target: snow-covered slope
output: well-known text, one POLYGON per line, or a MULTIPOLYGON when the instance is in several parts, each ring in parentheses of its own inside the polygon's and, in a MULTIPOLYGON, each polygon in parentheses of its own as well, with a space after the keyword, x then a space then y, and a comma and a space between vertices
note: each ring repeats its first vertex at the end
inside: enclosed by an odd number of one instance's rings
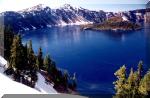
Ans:
POLYGON ((57 92, 53 87, 52 85, 46 84, 44 77, 39 73, 38 74, 38 80, 35 86, 35 88, 39 90, 41 92, 47 94, 56 94, 57 92))
POLYGON ((20 83, 14 81, 10 78, 3 74, 4 68, 8 67, 7 66, 7 62, 4 58, 0 56, 0 97, 4 94, 43 94, 35 89, 29 87, 20 83))
POLYGON ((88 24, 95 23, 100 23, 106 20, 111 17, 115 16, 119 16, 124 18, 125 20, 135 22, 144 22, 144 16, 146 11, 150 11, 150 10, 142 9, 130 11, 126 11, 117 13, 111 12, 105 12, 101 10, 97 11, 94 11, 86 9, 80 7, 76 8, 77 7, 72 7, 71 5, 67 4, 59 8, 55 9, 51 9, 50 7, 39 4, 39 5, 26 9, 16 12, 12 11, 8 11, 6 12, 0 13, 0 17, 4 17, 4 24, 7 25, 11 25, 15 31, 20 31, 36 29, 41 28, 55 26, 74 25, 88 24))
POLYGON ((7 66, 7 62, 1 55, 0 58, 0 66, 5 66, 6 67, 7 66))
POLYGON ((31 8, 26 9, 16 12, 10 11, 2 13, 2 18, 4 15, 4 19, 5 25, 11 25, 16 31, 21 30, 28 30, 41 28, 46 27, 56 26, 61 25, 61 26, 68 25, 73 25, 90 24, 96 22, 101 22, 105 20, 105 12, 101 11, 92 11, 81 8, 77 8, 70 6, 72 5, 67 4, 57 9, 52 9, 46 6, 40 4, 40 5, 35 6, 31 8))
POLYGON ((57 92, 53 87, 52 85, 49 85, 45 83, 45 80, 43 76, 39 73, 38 74, 38 80, 36 84, 35 89, 29 87, 25 85, 14 81, 9 77, 7 77, 7 76, 3 74, 4 70, 7 66, 7 62, 4 58, 0 56, 0 97, 4 94, 57 94, 57 92))
POLYGON ((18 83, 14 81, 13 81, 9 78, 1 73, 0 74, 0 97, 4 94, 42 94, 42 93, 34 89, 24 85, 20 83, 18 83))

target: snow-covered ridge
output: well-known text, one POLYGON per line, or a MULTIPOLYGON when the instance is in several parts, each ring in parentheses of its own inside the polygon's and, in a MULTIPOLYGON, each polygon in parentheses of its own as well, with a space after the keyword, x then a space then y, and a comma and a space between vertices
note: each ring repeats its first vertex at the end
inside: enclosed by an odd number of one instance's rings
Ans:
POLYGON ((11 79, 11 77, 7 77, 7 76, 3 74, 4 70, 7 66, 7 62, 1 55, 0 58, 0 97, 4 94, 58 94, 56 90, 54 89, 52 85, 46 84, 45 81, 44 77, 39 73, 38 74, 38 81, 36 83, 35 88, 32 88, 20 83, 16 82, 11 79))
POLYGON ((17 31, 24 30, 29 30, 41 28, 46 27, 57 26, 74 25, 90 24, 96 22, 102 22, 105 17, 105 13, 97 12, 99 13, 94 13, 91 11, 86 10, 82 8, 77 8, 70 6, 72 5, 66 4, 61 7, 56 9, 52 9, 47 6, 41 4, 27 9, 26 9, 16 12, 11 11, 7 12, 4 12, 5 21, 5 25, 9 25, 11 24, 13 28, 17 31))
POLYGON ((47 6, 43 4, 39 4, 39 5, 34 6, 30 8, 24 9, 17 12, 26 12, 35 11, 39 11, 47 7, 47 6))
POLYGON ((101 10, 97 11, 93 11, 79 7, 74 7, 68 4, 65 4, 65 5, 61 7, 56 9, 52 9, 49 7, 42 4, 39 4, 39 5, 26 9, 16 12, 11 11, 7 12, 4 12, 3 15, 0 15, 1 18, 1 16, 3 17, 4 15, 4 19, 5 25, 10 25, 12 26, 14 30, 19 31, 37 29, 47 27, 57 26, 74 25, 81 25, 86 24, 99 23, 103 22, 109 18, 115 16, 119 16, 128 21, 139 22, 143 22, 144 20, 145 9, 130 11, 116 13, 110 12, 105 12, 101 10))

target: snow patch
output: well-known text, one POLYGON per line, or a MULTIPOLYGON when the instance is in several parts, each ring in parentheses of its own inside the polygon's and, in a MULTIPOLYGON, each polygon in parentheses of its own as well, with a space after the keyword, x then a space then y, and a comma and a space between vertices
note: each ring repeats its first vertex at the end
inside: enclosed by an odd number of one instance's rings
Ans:
POLYGON ((5 76, 1 73, 0 74, 0 81, 1 79, 0 84, 0 97, 4 95, 2 94, 42 94, 42 93, 34 89, 20 83, 13 81, 7 77, 5 76))
POLYGON ((21 83, 16 82, 12 80, 12 78, 7 76, 3 74, 4 70, 4 69, 8 67, 7 65, 7 61, 1 56, 0 57, 0 97, 4 94, 58 94, 56 90, 52 87, 54 86, 50 84, 48 84, 45 82, 45 78, 39 73, 37 74, 38 76, 38 81, 36 83, 35 88, 31 88, 21 83))
POLYGON ((0 58, 0 67, 3 67, 8 68, 7 63, 7 62, 1 55, 0 58))
POLYGON ((45 94, 57 94, 57 92, 53 87, 53 85, 46 84, 45 79, 40 73, 36 74, 38 75, 38 81, 36 83, 35 88, 39 90, 41 92, 45 94))

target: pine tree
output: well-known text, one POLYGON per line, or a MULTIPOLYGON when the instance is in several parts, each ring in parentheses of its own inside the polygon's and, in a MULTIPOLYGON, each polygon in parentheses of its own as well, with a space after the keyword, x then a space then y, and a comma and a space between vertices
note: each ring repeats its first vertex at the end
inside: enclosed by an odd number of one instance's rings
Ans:
POLYGON ((28 44, 28 49, 27 53, 28 61, 28 66, 30 70, 34 69, 36 66, 36 58, 34 54, 34 52, 32 48, 32 41, 30 40, 28 44))
POLYGON ((53 60, 50 67, 49 65, 49 69, 48 67, 49 71, 49 73, 53 75, 54 77, 54 74, 56 78, 59 74, 57 73, 59 73, 57 67, 56 68, 56 64, 53 60))
POLYGON ((63 78, 62 72, 61 71, 57 69, 56 64, 54 61, 52 61, 51 66, 48 67, 48 72, 52 77, 52 79, 56 85, 60 85, 62 83, 60 83, 62 78, 63 78))
POLYGON ((38 51, 37 60, 36 62, 39 68, 40 69, 44 69, 43 64, 43 54, 41 46, 38 51))
POLYGON ((114 75, 117 77, 117 81, 114 82, 115 85, 116 95, 120 95, 121 96, 126 94, 125 84, 126 82, 126 68, 124 64, 120 69, 116 71, 114 75))
POLYGON ((138 81, 139 83, 142 77, 143 64, 143 62, 141 61, 139 61, 138 68, 137 73, 138 71, 138 81))
POLYGON ((150 69, 147 73, 147 75, 146 73, 140 83, 139 90, 139 92, 143 95, 149 95, 150 93, 150 69))
POLYGON ((9 26, 5 26, 4 31, 4 49, 5 47, 4 51, 4 55, 5 59, 9 60, 10 59, 11 51, 10 52, 13 41, 14 35, 13 29, 9 26))
POLYGON ((67 90, 68 86, 68 80, 69 76, 67 71, 64 71, 63 78, 63 84, 66 90, 67 90))
POLYGON ((37 69, 32 69, 34 70, 30 71, 31 77, 31 87, 33 87, 33 89, 38 79, 37 73, 37 69))
POLYGON ((38 58, 36 60, 36 66, 38 70, 40 70, 39 66, 40 64, 38 58))
POLYGON ((138 90, 139 86, 139 84, 138 80, 139 82, 138 77, 138 72, 136 70, 134 73, 134 78, 135 82, 134 83, 134 87, 132 88, 133 90, 133 95, 138 95, 139 94, 138 90))
POLYGON ((38 69, 36 65, 36 57, 32 48, 32 41, 30 40, 28 44, 27 54, 28 66, 27 70, 29 70, 29 73, 28 74, 31 79, 32 80, 28 82, 30 82, 30 86, 33 87, 34 87, 37 80, 37 69, 38 69))
POLYGON ((118 98, 126 96, 125 98, 127 97, 128 98, 139 98, 143 97, 144 98, 148 95, 149 97, 150 93, 150 69, 144 76, 143 78, 142 73, 143 62, 141 60, 138 65, 138 67, 137 71, 134 72, 132 68, 131 67, 130 73, 126 81, 126 73, 125 68, 126 70, 125 66, 121 67, 115 74, 117 76, 118 80, 115 82, 113 83, 115 84, 116 96, 114 96, 118 98))
POLYGON ((14 37, 11 49, 10 64, 11 67, 16 69, 17 70, 22 70, 24 66, 23 67, 24 62, 23 57, 24 59, 24 54, 23 47, 21 39, 21 37, 22 36, 18 35, 14 37))
POLYGON ((50 55, 46 55, 45 59, 44 60, 44 69, 49 73, 51 70, 50 69, 52 61, 51 62, 50 55))
POLYGON ((10 61, 10 65, 8 69, 8 70, 12 69, 13 71, 13 76, 14 80, 20 82, 21 75, 21 71, 24 70, 24 58, 23 60, 24 56, 24 49, 22 43, 21 36, 20 35, 16 35, 13 40, 13 41, 10 54, 12 55, 10 55, 10 59, 9 63, 10 61))
POLYGON ((27 42, 24 47, 24 59, 23 57, 24 63, 23 62, 24 67, 24 70, 27 70, 28 66, 28 51, 27 42))
POLYGON ((135 85, 135 80, 134 75, 133 68, 131 68, 129 76, 127 80, 127 82, 126 86, 125 86, 129 96, 130 94, 132 97, 133 92, 133 89, 135 85))
POLYGON ((72 80, 73 78, 73 90, 75 90, 77 86, 76 73, 74 73, 73 76, 72 80))

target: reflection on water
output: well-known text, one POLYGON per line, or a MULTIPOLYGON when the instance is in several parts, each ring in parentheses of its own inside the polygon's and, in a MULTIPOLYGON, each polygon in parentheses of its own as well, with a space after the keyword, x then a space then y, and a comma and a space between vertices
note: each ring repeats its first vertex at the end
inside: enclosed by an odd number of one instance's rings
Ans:
POLYGON ((145 25, 145 31, 146 35, 145 33, 146 39, 146 59, 148 68, 150 68, 150 24, 148 23, 146 24, 145 25))
POLYGON ((23 37, 23 42, 27 42, 27 40, 32 39, 33 43, 33 47, 36 53, 37 53, 38 49, 39 46, 43 47, 43 49, 44 55, 48 53, 50 53, 51 56, 55 61, 58 67, 65 69, 66 69, 71 73, 75 72, 77 73, 78 85, 78 91, 85 93, 89 92, 94 93, 113 93, 113 86, 112 82, 115 80, 114 73, 118 68, 124 64, 126 64, 127 68, 133 67, 135 69, 137 66, 139 60, 143 60, 145 62, 144 69, 147 62, 148 63, 146 59, 146 51, 147 53, 146 48, 149 49, 150 47, 147 47, 146 42, 148 42, 149 38, 146 39, 148 33, 144 29, 136 31, 123 33, 124 32, 104 32, 88 30, 81 30, 79 26, 67 26, 65 27, 58 27, 48 28, 30 31, 24 32, 25 34, 23 37))

